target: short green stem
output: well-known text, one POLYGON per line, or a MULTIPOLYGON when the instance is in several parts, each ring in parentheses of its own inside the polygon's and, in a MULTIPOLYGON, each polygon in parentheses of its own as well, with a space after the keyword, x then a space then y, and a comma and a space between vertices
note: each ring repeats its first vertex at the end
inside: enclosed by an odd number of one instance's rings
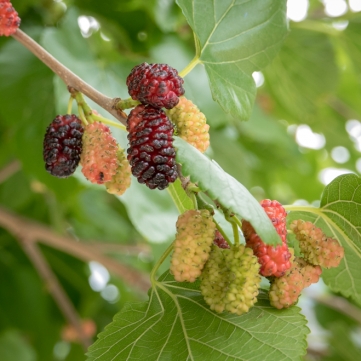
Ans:
POLYGON ((196 209, 197 211, 198 207, 198 204, 196 194, 193 192, 191 192, 190 195, 191 201, 192 199, 194 209, 196 209))
POLYGON ((184 78, 195 66, 201 62, 198 55, 196 55, 193 59, 179 74, 180 77, 184 78))
POLYGON ((74 98, 71 96, 70 97, 68 102, 67 113, 68 114, 70 115, 72 112, 72 106, 74 98))
POLYGON ((234 222, 231 221, 232 228, 234 237, 234 243, 235 245, 239 245, 240 243, 239 234, 238 225, 234 222))
POLYGON ((82 107, 79 104, 78 106, 78 110, 79 116, 81 120, 85 126, 88 125, 88 122, 84 114, 82 107))
POLYGON ((78 109, 81 108, 82 112, 79 111, 79 114, 83 113, 88 122, 92 123, 90 122, 98 121, 103 123, 109 125, 116 127, 124 131, 126 131, 126 127, 122 124, 103 117, 100 115, 95 113, 91 108, 86 102, 81 92, 76 91, 72 91, 72 98, 75 99, 78 105, 78 109))
POLYGON ((223 229, 215 219, 213 219, 213 221, 216 225, 216 227, 230 247, 232 246, 232 242, 231 241, 224 231, 223 229))
POLYGON ((136 107, 137 105, 141 104, 140 102, 131 98, 126 98, 128 99, 121 99, 116 105, 116 107, 122 110, 123 110, 136 107))
POLYGON ((169 255, 172 252, 174 244, 174 240, 168 247, 154 266, 150 274, 150 279, 153 287, 154 287, 157 281, 156 280, 156 273, 161 265, 169 255))
POLYGON ((241 230, 242 228, 242 223, 237 216, 233 215, 232 218, 233 222, 235 222, 241 230))
POLYGON ((288 205, 287 205, 282 206, 284 207, 286 211, 293 211, 308 212, 320 215, 322 214, 322 210, 320 208, 309 206, 288 205))
POLYGON ((110 125, 118 128, 124 131, 127 131, 125 126, 122 124, 109 119, 103 117, 94 113, 93 113, 89 116, 95 121, 102 122, 102 123, 110 125))
POLYGON ((236 245, 240 245, 239 228, 241 229, 242 228, 242 224, 241 222, 236 215, 232 214, 225 214, 225 217, 227 221, 231 223, 234 236, 234 240, 236 245))

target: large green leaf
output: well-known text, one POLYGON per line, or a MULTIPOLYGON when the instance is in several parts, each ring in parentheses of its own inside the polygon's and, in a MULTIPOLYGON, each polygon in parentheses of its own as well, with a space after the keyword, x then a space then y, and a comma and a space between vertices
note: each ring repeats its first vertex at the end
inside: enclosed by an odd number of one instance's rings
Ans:
POLYGON ((258 234, 265 243, 274 245, 282 242, 280 238, 268 217, 261 206, 246 188, 234 178, 224 171, 216 162, 212 161, 193 147, 180 138, 175 137, 174 145, 177 149, 177 153, 176 158, 178 163, 182 164, 182 171, 185 176, 189 175, 192 182, 197 183, 201 190, 205 192, 213 200, 217 200, 225 209, 229 210, 252 224, 258 234))
POLYGON ((277 53, 287 32, 286 15, 286 0, 277 1, 269 0, 226 0, 222 1, 204 0, 176 0, 195 34, 197 57, 205 66, 208 74, 213 97, 223 108, 227 112, 238 118, 248 119, 251 113, 256 93, 256 89, 252 76, 253 72, 261 69, 270 63, 277 53))
POLYGON ((342 293, 345 297, 350 297, 361 306, 361 274, 360 270, 361 254, 361 178, 354 174, 346 174, 338 177, 334 180, 326 187, 322 196, 320 208, 304 207, 289 207, 290 211, 295 210, 289 214, 289 221, 296 219, 302 219, 313 222, 316 226, 321 227, 326 234, 338 239, 344 248, 345 252, 345 256, 338 267, 323 271, 323 279, 333 290, 342 293))
POLYGON ((224 313, 220 314, 213 313, 205 303, 199 291, 199 283, 177 283, 167 271, 160 279, 150 293, 149 302, 126 305, 121 312, 116 315, 112 323, 100 334, 97 342, 89 348, 88 361, 117 361, 131 359, 184 361, 189 360, 251 360, 255 361, 288 360, 298 360, 305 353, 306 343, 305 338, 309 331, 306 325, 306 321, 299 308, 295 307, 281 311, 275 310, 270 306, 266 295, 262 292, 259 297, 258 303, 246 314, 239 316, 224 313))
MULTIPOLYGON (((265 72, 267 86, 275 99, 281 106, 282 113, 280 116, 293 122, 307 123, 314 121, 316 128, 319 121, 319 115, 316 110, 325 106, 327 97, 334 92, 337 86, 339 78, 339 70, 336 63, 336 55, 329 37, 325 34, 314 32, 308 30, 293 28, 285 42, 277 57, 270 67, 267 68, 265 72), (327 63, 324 59, 328 59, 327 63)), ((329 124, 332 120, 328 118, 327 123, 329 124)), ((338 128, 337 134, 340 133, 338 128)))
POLYGON ((37 357, 36 358, 36 353, 32 347, 28 343, 22 335, 16 331, 12 330, 13 331, 8 331, 0 335, 0 352, 2 361, 35 361, 37 357))

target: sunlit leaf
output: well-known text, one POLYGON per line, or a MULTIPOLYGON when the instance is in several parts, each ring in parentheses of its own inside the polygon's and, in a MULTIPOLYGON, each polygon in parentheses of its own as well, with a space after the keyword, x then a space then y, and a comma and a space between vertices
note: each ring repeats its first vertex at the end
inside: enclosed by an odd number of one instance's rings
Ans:
POLYGON ((213 313, 205 303, 199 289, 199 284, 177 283, 167 272, 160 279, 150 293, 149 302, 134 304, 128 304, 115 317, 112 323, 100 334, 97 342, 89 348, 88 361, 117 361, 129 359, 164 360, 180 361, 187 360, 251 360, 255 361, 288 360, 298 360, 305 353, 306 343, 305 338, 309 331, 306 325, 306 321, 299 308, 295 307, 281 311, 276 310, 270 306, 266 295, 261 291, 258 302, 248 313, 241 316, 226 313, 220 314, 213 313))
POLYGON ((256 90, 255 84, 252 78, 252 73, 261 69, 270 63, 277 53, 287 32, 286 15, 286 1, 258 0, 249 1, 239 0, 214 1, 210 0, 176 0, 196 35, 197 55, 200 61, 205 65, 209 78, 213 97, 222 107, 225 111, 230 113, 235 117, 243 119, 249 119, 255 98, 256 90))
POLYGON ((184 213, 187 209, 188 210, 194 209, 193 203, 184 190, 180 181, 179 178, 173 183, 172 184, 171 183, 167 189, 178 209, 180 213, 184 213))

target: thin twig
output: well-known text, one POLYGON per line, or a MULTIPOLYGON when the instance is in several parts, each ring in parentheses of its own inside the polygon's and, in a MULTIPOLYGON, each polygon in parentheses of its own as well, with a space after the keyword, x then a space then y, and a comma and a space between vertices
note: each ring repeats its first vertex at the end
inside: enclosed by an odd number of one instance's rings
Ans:
POLYGON ((110 253, 121 253, 127 255, 137 255, 141 253, 148 255, 152 252, 149 246, 145 244, 135 245, 127 245, 112 243, 105 243, 97 241, 91 242, 87 241, 87 243, 82 243, 84 246, 97 252, 102 252, 103 254, 110 253))
POLYGON ((1 207, 0 208, 0 225, 12 233, 17 238, 23 239, 27 236, 40 242, 79 258, 84 261, 96 261, 102 264, 112 273, 117 276, 130 286, 139 291, 146 292, 150 286, 149 278, 144 274, 126 265, 124 265, 113 259, 104 255, 91 245, 87 246, 83 243, 70 238, 55 234, 51 229, 43 225, 18 216, 1 207))
POLYGON ((0 184, 4 182, 14 174, 20 170, 21 168, 21 164, 18 160, 14 160, 8 164, 0 170, 0 184))
POLYGON ((92 342, 91 341, 84 332, 79 318, 75 308, 64 290, 43 256, 38 248, 38 246, 32 238, 26 237, 19 240, 23 248, 26 253, 41 277, 42 277, 49 291, 52 295, 59 308, 65 317, 68 323, 71 323, 77 332, 85 352, 92 342))
POLYGON ((314 297, 310 294, 306 295, 311 298, 317 302, 327 306, 349 317, 361 325, 361 313, 360 309, 352 304, 346 299, 338 296, 332 295, 327 295, 314 297))
POLYGON ((121 100, 118 98, 111 98, 106 96, 95 89, 85 82, 61 63, 49 53, 39 44, 21 30, 18 29, 12 36, 29 50, 54 72, 56 74, 61 78, 68 87, 74 88, 84 94, 89 98, 106 110, 122 123, 125 124, 127 115, 115 105, 121 100))

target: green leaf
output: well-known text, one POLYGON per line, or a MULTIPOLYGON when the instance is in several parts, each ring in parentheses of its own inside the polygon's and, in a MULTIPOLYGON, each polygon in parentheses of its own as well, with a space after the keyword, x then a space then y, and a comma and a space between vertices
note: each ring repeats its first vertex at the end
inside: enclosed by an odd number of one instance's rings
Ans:
POLYGON ((354 361, 359 359, 361 354, 361 349, 360 345, 356 342, 356 337, 352 337, 353 330, 347 323, 343 322, 335 322, 331 324, 328 330, 331 334, 329 343, 331 346, 331 355, 330 359, 326 359, 327 361, 332 360, 354 361))
POLYGON ((315 120, 313 127, 317 126, 320 120, 317 110, 325 106, 328 95, 334 93, 338 83, 339 77, 339 70, 336 63, 336 55, 331 41, 328 35, 312 31, 294 28, 285 41, 283 46, 274 62, 265 70, 266 84, 274 98, 282 106, 281 108, 284 113, 279 115, 284 118, 301 123, 311 123, 310 119, 315 120), (328 59, 327 63, 324 59, 328 59))
POLYGON ((95 344, 90 347, 88 355, 88 361, 118 361, 127 359, 166 360, 178 361, 191 360, 251 360, 255 361, 288 360, 299 360, 305 353, 306 343, 305 339, 309 331, 306 325, 306 321, 299 308, 295 307, 281 311, 274 309, 270 306, 266 296, 262 291, 257 303, 248 313, 241 316, 226 313, 220 314, 213 313, 205 303, 198 288, 199 284, 177 283, 167 271, 160 279, 150 293, 149 303, 128 304, 115 317, 113 321, 100 335, 95 344))
POLYGON ((133 178, 129 189, 120 197, 116 197, 125 205, 129 217, 137 231, 146 239, 153 243, 163 243, 174 239, 174 235, 176 234, 176 226, 175 226, 179 213, 167 191, 151 190, 143 184, 138 183, 136 179, 133 178))
POLYGON ((339 240, 345 251, 345 256, 338 267, 329 269, 323 271, 323 278, 326 284, 333 290, 351 298, 361 306, 361 274, 360 270, 361 254, 361 178, 354 174, 346 174, 338 177, 331 182, 324 190, 321 201, 321 208, 302 207, 292 206, 288 209, 296 211, 289 214, 289 221, 296 219, 301 219, 312 222, 319 227, 328 235, 339 240))
POLYGON ((196 57, 204 64, 209 77, 213 97, 222 107, 225 111, 230 113, 236 118, 249 119, 256 94, 256 88, 252 76, 253 72, 261 69, 270 63, 277 53, 287 32, 286 13, 286 0, 277 1, 267 0, 227 0, 223 1, 201 0, 176 0, 195 34, 196 40, 196 57))
POLYGON ((212 200, 216 200, 227 210, 231 211, 241 218, 250 222, 258 234, 265 243, 274 245, 282 243, 280 238, 268 217, 258 202, 244 186, 226 172, 215 162, 210 160, 196 149, 180 138, 175 137, 174 145, 177 149, 176 161, 182 165, 182 171, 185 176, 189 175, 192 182, 197 183, 201 190, 205 192, 212 200))
POLYGON ((175 181, 175 182, 169 185, 168 190, 168 191, 172 198, 180 213, 184 213, 187 209, 188 210, 194 209, 193 203, 191 199, 188 196, 183 188, 179 178, 175 181))
POLYGON ((35 361, 37 358, 36 353, 32 347, 28 343, 25 338, 21 334, 14 330, 8 330, 8 331, 0 335, 0 353, 2 361, 35 361))

